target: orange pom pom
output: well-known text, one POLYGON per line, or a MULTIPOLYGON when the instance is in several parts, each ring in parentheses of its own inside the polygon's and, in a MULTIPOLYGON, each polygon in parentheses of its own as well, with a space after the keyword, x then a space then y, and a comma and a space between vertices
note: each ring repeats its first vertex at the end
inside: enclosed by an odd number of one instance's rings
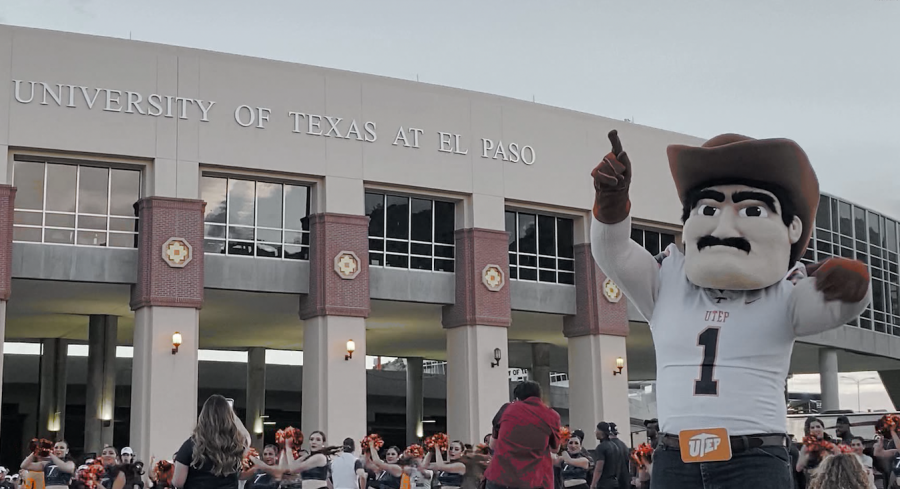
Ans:
POLYGON ((420 458, 424 457, 425 453, 423 447, 415 443, 406 449, 405 454, 408 458, 420 458))

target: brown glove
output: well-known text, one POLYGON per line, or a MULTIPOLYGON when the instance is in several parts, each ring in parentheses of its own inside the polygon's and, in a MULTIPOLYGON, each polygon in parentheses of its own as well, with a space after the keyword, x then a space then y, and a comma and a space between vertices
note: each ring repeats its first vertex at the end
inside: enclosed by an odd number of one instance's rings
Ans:
POLYGON ((816 277, 816 289, 824 294, 826 301, 858 302, 864 299, 868 290, 870 279, 869 273, 865 264, 857 260, 836 257, 806 266, 808 276, 816 277))
POLYGON ((606 224, 615 224, 624 220, 630 212, 629 190, 632 173, 630 160, 623 150, 616 130, 611 130, 608 136, 612 145, 612 152, 606 155, 600 163, 591 173, 594 181, 595 193, 595 200, 593 208, 593 215, 599 221, 606 224))

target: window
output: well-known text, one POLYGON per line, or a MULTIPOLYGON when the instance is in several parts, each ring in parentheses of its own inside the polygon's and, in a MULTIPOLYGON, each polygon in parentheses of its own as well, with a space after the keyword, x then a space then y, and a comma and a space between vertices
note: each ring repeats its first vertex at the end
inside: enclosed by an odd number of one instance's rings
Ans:
POLYGON ((204 253, 308 260, 310 239, 308 221, 310 197, 309 188, 302 185, 227 177, 203 176, 201 180, 201 198, 206 202, 204 253))
POLYGON ((505 217, 506 221, 505 227, 509 236, 509 249, 510 279, 574 285, 574 221, 570 219, 546 215, 542 215, 511 211, 506 211, 505 217))
POLYGON ((443 272, 453 272, 455 255, 455 203, 422 198, 367 192, 365 196, 365 205, 366 215, 370 218, 368 235, 369 239, 369 261, 372 266, 443 272))
POLYGON ((136 248, 138 230, 134 204, 140 199, 141 179, 141 170, 103 167, 68 162, 44 161, 37 159, 17 157, 14 163, 14 184, 16 188, 13 241, 125 248, 136 248))
POLYGON ((653 255, 655 256, 662 252, 671 244, 675 243, 675 235, 671 233, 660 232, 636 228, 632 228, 631 236, 633 240, 642 246, 653 255))

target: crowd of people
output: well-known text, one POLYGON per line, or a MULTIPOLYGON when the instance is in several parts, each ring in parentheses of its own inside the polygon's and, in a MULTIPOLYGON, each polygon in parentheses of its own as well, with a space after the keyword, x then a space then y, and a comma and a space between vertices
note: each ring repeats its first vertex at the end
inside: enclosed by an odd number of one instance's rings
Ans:
MULTIPOLYGON (((620 439, 616 423, 600 421, 593 432, 598 444, 592 451, 585 448, 585 431, 561 426, 559 414, 541 401, 541 387, 535 382, 522 382, 514 389, 514 401, 502 406, 492 421, 493 430, 476 446, 460 441, 450 441, 441 433, 404 449, 394 446, 385 446, 378 435, 370 435, 359 443, 348 437, 338 446, 329 445, 325 433, 316 430, 305 440, 299 430, 279 431, 278 443, 266 445, 260 455, 251 447, 252 438, 226 398, 215 394, 206 400, 193 432, 170 460, 150 460, 148 471, 131 448, 104 447, 99 457, 76 467, 65 441, 34 440, 32 453, 23 461, 17 475, 0 466, 0 489, 31 489, 26 482, 29 474, 42 474, 44 489, 363 489, 421 489, 435 487, 447 489, 650 489, 654 451, 661 447, 658 421, 653 419, 644 422, 648 442, 633 449, 620 439)), ((900 419, 879 428, 890 437, 877 437, 874 447, 868 448, 864 439, 853 435, 848 417, 838 417, 834 438, 827 434, 823 422, 814 416, 806 419, 804 442, 789 444, 796 489, 875 489, 876 472, 881 474, 885 487, 898 487, 894 472, 900 458, 900 419)))

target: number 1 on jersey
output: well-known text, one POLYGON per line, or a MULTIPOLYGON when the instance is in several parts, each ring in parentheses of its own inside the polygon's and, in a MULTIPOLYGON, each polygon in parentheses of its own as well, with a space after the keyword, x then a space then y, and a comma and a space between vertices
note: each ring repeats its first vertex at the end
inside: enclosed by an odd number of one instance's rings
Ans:
POLYGON ((708 327, 698 336, 698 346, 703 347, 703 360, 701 364, 701 372, 700 379, 694 381, 694 395, 718 395, 718 381, 713 379, 717 354, 718 339, 720 327, 708 327))

